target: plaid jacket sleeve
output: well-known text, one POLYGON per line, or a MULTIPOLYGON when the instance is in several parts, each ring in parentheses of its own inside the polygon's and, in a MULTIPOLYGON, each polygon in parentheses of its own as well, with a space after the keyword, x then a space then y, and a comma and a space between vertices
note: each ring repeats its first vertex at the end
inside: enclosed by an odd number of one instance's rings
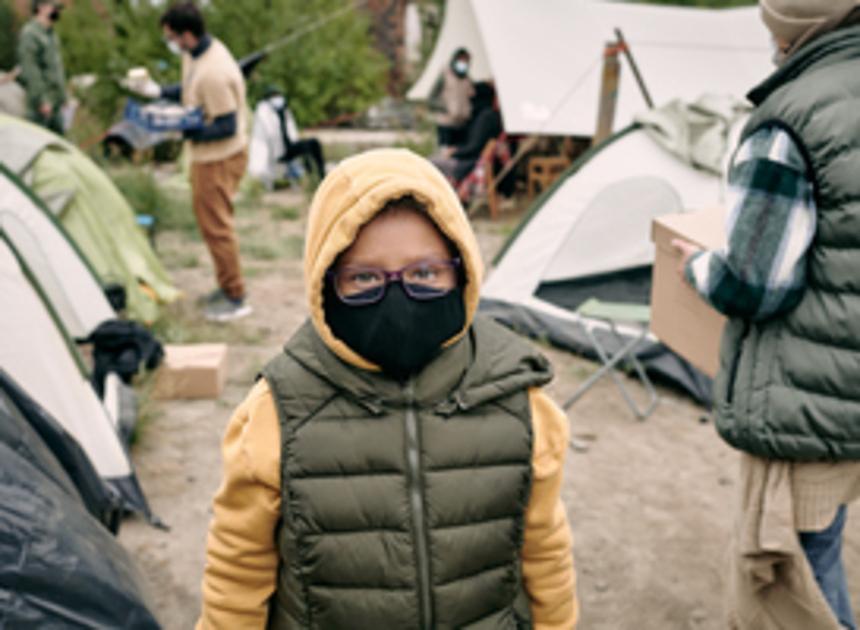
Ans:
POLYGON ((817 213, 808 164, 799 148, 788 133, 779 127, 771 126, 760 130, 747 139, 738 150, 729 173, 729 216, 727 225, 728 243, 724 250, 702 252, 693 256, 686 266, 686 280, 717 310, 729 316, 760 320, 784 313, 796 306, 802 296, 806 281, 806 254, 815 234, 817 213))

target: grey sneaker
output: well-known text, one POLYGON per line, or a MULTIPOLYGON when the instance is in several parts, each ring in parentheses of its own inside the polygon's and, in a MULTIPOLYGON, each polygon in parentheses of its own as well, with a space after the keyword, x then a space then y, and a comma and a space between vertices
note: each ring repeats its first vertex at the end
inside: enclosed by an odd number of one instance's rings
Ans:
POLYGON ((207 304, 204 310, 204 315, 209 321, 224 322, 235 320, 246 316, 252 313, 252 307, 242 298, 237 299, 229 298, 223 293, 207 304))

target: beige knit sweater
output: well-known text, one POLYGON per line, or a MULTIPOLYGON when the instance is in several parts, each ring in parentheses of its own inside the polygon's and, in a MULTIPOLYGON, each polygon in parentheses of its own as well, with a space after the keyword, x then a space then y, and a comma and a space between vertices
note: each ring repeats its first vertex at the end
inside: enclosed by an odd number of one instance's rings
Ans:
POLYGON ((839 630, 840 626, 819 588, 799 542, 797 531, 823 531, 833 520, 839 505, 848 503, 860 496, 860 462, 819 463, 789 462, 764 459, 741 453, 741 497, 731 554, 727 603, 728 627, 734 630, 839 630))

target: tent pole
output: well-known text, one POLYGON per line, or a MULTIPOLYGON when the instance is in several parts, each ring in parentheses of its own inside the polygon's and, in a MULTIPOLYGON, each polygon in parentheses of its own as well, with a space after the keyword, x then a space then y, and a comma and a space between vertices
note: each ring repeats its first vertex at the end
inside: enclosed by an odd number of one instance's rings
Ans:
POLYGON ((654 104, 637 64, 625 39, 622 32, 619 28, 615 28, 615 33, 617 38, 618 46, 625 56, 630 65, 635 78, 649 109, 654 109, 654 104))
POLYGON ((592 147, 601 143, 612 134, 614 119, 616 111, 620 73, 620 65, 618 57, 621 47, 620 43, 608 42, 605 47, 603 61, 603 68, 599 98, 598 117, 596 130, 592 140, 592 147))

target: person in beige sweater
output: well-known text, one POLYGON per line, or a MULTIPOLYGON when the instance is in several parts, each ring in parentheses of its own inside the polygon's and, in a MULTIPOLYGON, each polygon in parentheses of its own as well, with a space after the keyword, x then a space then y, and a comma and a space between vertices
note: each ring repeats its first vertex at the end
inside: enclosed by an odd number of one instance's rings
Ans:
POLYGON ((193 2, 181 2, 171 6, 162 16, 160 21, 167 46, 182 56, 182 80, 180 85, 158 87, 155 95, 181 102, 183 106, 202 110, 207 124, 203 128, 185 131, 190 152, 192 204, 198 225, 214 264, 218 287, 204 299, 206 319, 222 322, 236 319, 251 314, 251 306, 247 303, 241 269, 238 241, 235 229, 233 200, 247 165, 246 87, 241 69, 226 46, 207 32, 202 14, 193 2))
POLYGON ((560 494, 568 436, 567 418, 540 388, 551 377, 548 363, 523 339, 476 314, 483 270, 478 243, 454 191, 430 163, 407 150, 379 149, 345 160, 324 179, 311 204, 303 265, 309 319, 272 361, 229 422, 223 441, 224 478, 213 502, 198 630, 269 628, 423 628, 534 628, 538 630, 571 630, 578 617, 570 528, 560 494))

